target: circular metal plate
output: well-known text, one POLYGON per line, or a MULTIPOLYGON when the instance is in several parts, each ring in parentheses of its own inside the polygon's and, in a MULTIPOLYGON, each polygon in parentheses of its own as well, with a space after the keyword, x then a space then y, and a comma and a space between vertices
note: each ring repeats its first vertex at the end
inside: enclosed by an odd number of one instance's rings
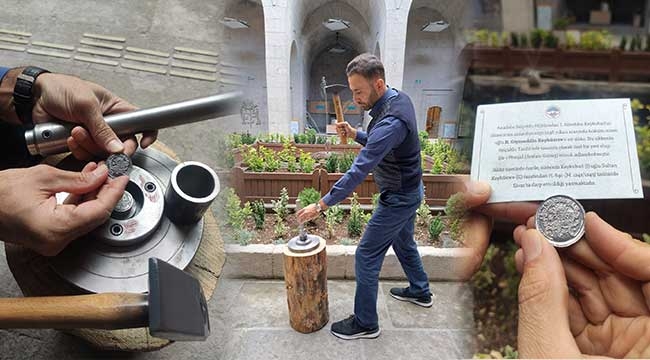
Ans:
POLYGON ((302 241, 300 236, 296 236, 289 241, 287 245, 289 249, 293 252, 298 253, 302 253, 311 251, 315 249, 319 246, 320 242, 320 238, 315 235, 311 235, 307 234, 306 237, 306 241, 302 241))
POLYGON ((545 200, 538 209, 535 216, 535 223, 536 227, 545 237, 550 243, 556 247, 567 247, 580 240, 584 234, 585 212, 580 203, 574 199, 570 197, 562 195, 555 195, 545 200))
MULTIPOLYGON (((184 270, 198 251, 203 231, 203 219, 194 225, 180 226, 174 224, 163 214, 158 226, 144 241, 128 246, 116 246, 103 242, 95 232, 71 243, 62 253, 51 259, 51 264, 56 272, 71 283, 87 291, 96 293, 107 292, 134 292, 143 293, 148 291, 148 259, 154 256, 184 270)), ((155 149, 137 150, 132 157, 133 164, 150 174, 156 181, 155 188, 164 193, 172 171, 177 162, 155 149)), ((72 158, 67 158, 59 165, 70 170, 70 165, 65 162, 77 162, 72 158)))

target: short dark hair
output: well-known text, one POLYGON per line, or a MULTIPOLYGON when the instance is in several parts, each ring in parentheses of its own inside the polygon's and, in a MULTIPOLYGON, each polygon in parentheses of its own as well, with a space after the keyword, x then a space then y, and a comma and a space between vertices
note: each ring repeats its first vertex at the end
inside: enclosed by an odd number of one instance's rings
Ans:
POLYGON ((378 77, 385 81, 385 72, 384 67, 381 61, 375 55, 368 53, 364 53, 357 56, 347 64, 346 73, 348 77, 354 74, 358 74, 369 80, 372 80, 378 77))

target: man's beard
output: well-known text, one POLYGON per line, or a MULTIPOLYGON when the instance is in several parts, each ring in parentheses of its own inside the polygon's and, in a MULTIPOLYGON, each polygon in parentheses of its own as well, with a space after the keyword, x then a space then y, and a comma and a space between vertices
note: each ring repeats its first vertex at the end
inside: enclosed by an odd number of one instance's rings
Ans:
POLYGON ((367 111, 371 110, 374 105, 379 99, 379 95, 374 88, 371 90, 371 94, 370 94, 368 103, 363 104, 362 108, 366 111, 367 111))

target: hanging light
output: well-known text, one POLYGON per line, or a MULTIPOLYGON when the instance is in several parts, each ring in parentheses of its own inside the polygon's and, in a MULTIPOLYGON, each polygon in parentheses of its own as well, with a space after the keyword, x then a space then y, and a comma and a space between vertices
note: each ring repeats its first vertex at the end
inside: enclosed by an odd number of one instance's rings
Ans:
POLYGON ((443 20, 439 20, 439 21, 430 22, 424 25, 421 29, 421 31, 426 32, 440 32, 448 28, 450 24, 443 20))
POLYGON ((241 29, 248 28, 250 27, 248 23, 244 20, 227 17, 225 17, 221 20, 219 20, 219 22, 229 28, 234 29, 241 29))
POLYGON ((331 31, 339 31, 347 29, 350 27, 350 22, 342 19, 332 18, 330 18, 322 23, 323 25, 331 31))

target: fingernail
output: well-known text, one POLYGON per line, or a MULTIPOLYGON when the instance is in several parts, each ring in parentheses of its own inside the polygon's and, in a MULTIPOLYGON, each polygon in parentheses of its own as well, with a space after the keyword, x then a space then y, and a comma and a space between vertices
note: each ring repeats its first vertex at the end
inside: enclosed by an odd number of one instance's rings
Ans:
POLYGON ((540 255, 542 251, 542 241, 546 241, 538 231, 532 230, 524 234, 522 241, 522 247, 524 254, 524 262, 527 263, 532 261, 540 255))
POLYGON ((116 139, 114 139, 110 141, 107 146, 108 150, 112 153, 119 153, 124 151, 124 146, 122 142, 116 139))
POLYGON ((489 184, 485 182, 481 181, 473 181, 469 183, 468 190, 472 193, 476 195, 480 195, 488 193, 491 189, 489 184))

